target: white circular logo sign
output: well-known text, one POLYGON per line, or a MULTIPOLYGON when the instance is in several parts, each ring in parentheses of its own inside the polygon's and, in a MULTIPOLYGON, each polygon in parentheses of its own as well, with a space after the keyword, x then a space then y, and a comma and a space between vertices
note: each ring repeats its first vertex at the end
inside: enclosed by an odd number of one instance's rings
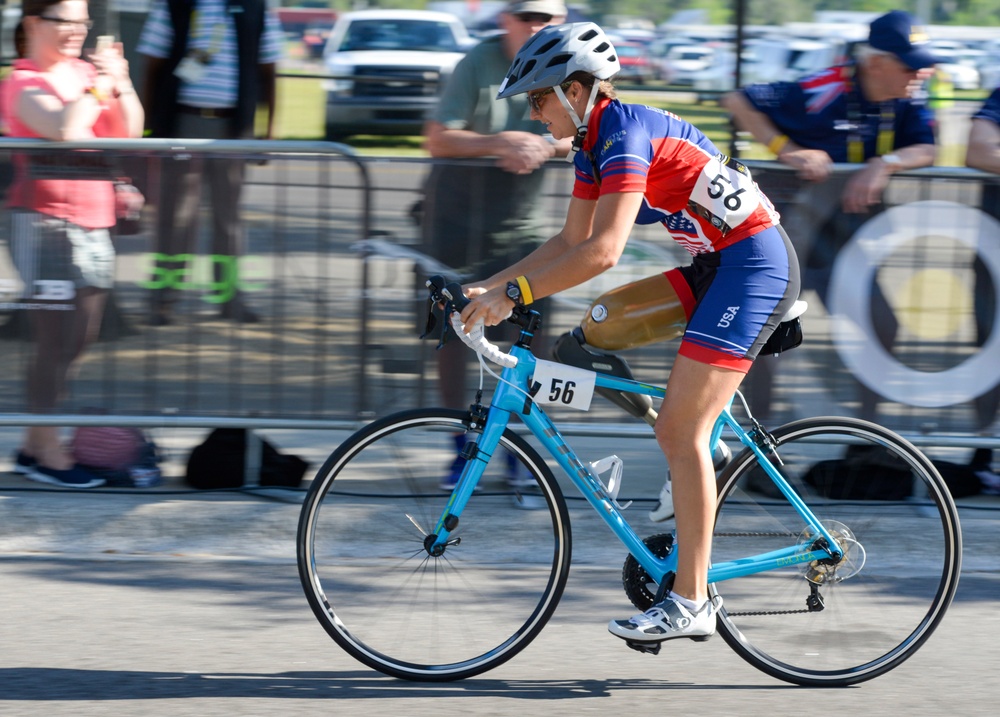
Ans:
MULTIPOLYGON (((876 272, 890 254, 906 244, 924 238, 939 241, 943 237, 965 245, 977 253, 987 268, 995 286, 1000 287, 1000 222, 976 208, 948 201, 928 200, 892 207, 864 224, 838 254, 833 268, 828 299, 834 345, 844 363, 858 380, 888 399, 902 404, 924 407, 943 407, 972 400, 1000 382, 1000 330, 994 328, 984 345, 960 364, 943 371, 925 372, 906 366, 888 352, 877 338, 871 319, 871 288, 876 272)), ((934 298, 925 296, 920 299, 924 304, 934 298)), ((932 268, 925 271, 940 272, 945 270, 932 268)))

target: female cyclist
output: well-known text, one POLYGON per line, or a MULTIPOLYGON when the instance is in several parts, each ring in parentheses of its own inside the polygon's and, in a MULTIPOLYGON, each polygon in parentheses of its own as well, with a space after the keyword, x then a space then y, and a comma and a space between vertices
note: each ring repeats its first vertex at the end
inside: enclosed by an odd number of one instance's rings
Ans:
POLYGON ((772 206, 743 165, 723 155, 697 128, 667 111, 619 102, 608 80, 620 70, 616 51, 602 30, 591 22, 544 27, 519 50, 500 88, 498 99, 527 92, 533 118, 544 123, 555 139, 573 138, 576 179, 564 227, 530 255, 488 279, 464 287, 472 301, 460 314, 465 326, 498 324, 508 316, 514 303, 526 303, 576 286, 616 265, 634 224, 659 223, 693 255, 691 264, 665 273, 664 292, 675 291, 689 319, 655 426, 655 435, 669 465, 676 518, 678 569, 666 598, 645 613, 609 623, 611 633, 633 643, 654 643, 678 637, 703 638, 714 633, 717 605, 708 600, 707 578, 716 498, 712 459, 708 447, 713 423, 741 382, 759 350, 799 294, 798 260, 772 206))

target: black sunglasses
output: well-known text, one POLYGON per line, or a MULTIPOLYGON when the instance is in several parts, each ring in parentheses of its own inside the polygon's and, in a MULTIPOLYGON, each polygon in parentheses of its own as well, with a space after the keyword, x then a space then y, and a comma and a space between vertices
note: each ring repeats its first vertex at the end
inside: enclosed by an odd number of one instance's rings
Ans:
MULTIPOLYGON (((527 93, 527 99, 530 108, 537 113, 540 113, 541 99, 550 94, 555 92, 554 86, 540 91, 527 93)), ((560 87, 565 91, 572 85, 571 81, 560 84, 560 87)))
POLYGON ((535 113, 540 113, 540 100, 549 94, 554 92, 554 88, 549 88, 547 89, 533 93, 528 93, 527 98, 529 106, 535 113))
POLYGON ((552 21, 553 16, 548 14, 532 12, 525 13, 519 13, 514 16, 521 22, 534 24, 537 23, 548 23, 552 21))
POLYGON ((94 23, 91 19, 81 20, 74 20, 41 15, 36 16, 39 20, 51 23, 57 25, 58 29, 67 31, 78 28, 84 29, 88 31, 92 29, 94 23))

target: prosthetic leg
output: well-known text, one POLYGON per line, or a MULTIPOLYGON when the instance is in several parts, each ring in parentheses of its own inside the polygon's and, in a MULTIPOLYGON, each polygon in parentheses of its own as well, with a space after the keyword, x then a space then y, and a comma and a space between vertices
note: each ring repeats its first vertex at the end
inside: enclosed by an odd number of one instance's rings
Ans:
MULTIPOLYGON (((556 359, 563 363, 628 379, 634 379, 631 371, 624 359, 606 352, 623 350, 678 337, 684 332, 688 318, 680 299, 664 274, 658 274, 611 290, 597 299, 588 310, 580 326, 558 338, 553 352, 556 359)), ((597 392, 632 415, 654 425, 657 415, 648 396, 626 393, 598 387, 597 392)))

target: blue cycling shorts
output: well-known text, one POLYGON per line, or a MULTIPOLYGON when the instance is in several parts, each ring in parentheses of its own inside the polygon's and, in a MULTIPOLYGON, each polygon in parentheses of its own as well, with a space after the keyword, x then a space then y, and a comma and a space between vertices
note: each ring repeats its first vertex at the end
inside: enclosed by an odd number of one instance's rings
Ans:
POLYGON ((799 266, 793 247, 781 226, 773 226, 719 251, 696 255, 690 265, 667 271, 666 275, 681 301, 689 320, 678 353, 693 360, 746 373, 763 345, 798 296, 800 287, 799 266))

